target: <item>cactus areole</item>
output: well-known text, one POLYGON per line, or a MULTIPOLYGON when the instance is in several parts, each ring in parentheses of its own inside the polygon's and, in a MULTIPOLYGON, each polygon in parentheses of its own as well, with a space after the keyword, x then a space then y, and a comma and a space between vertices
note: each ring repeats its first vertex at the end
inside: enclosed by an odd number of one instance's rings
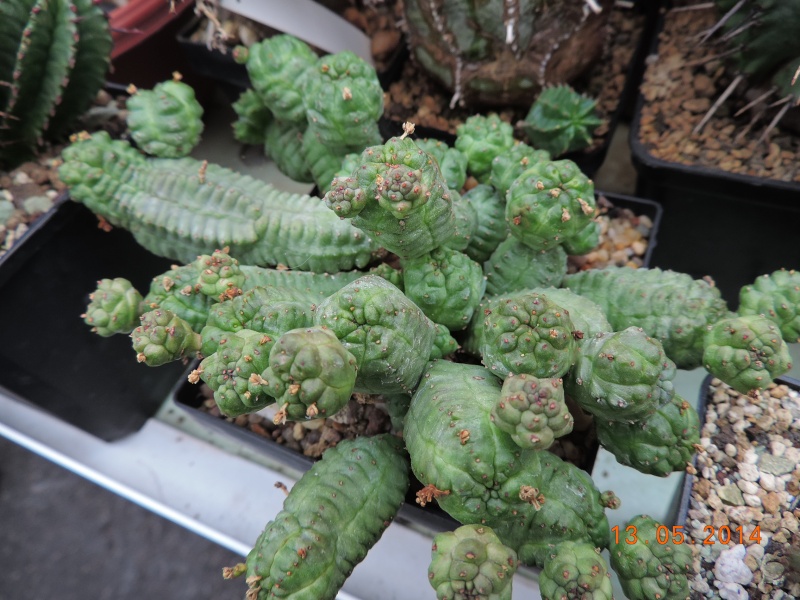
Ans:
POLYGON ((406 0, 404 6, 407 35, 412 55, 433 76, 454 92, 450 104, 513 104, 528 106, 544 85, 569 82, 580 76, 601 55, 605 37, 605 27, 613 3, 609 0, 565 0, 558 2, 546 0, 406 0))

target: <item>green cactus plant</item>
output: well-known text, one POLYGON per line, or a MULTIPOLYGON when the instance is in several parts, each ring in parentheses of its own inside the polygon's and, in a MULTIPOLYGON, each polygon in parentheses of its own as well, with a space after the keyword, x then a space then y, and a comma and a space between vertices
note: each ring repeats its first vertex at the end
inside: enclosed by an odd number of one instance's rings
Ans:
POLYGON ((109 66, 112 43, 109 25, 101 7, 90 0, 21 0, 3 3, 0 30, 0 154, 0 167, 10 168, 34 154, 43 138, 63 136, 86 110, 102 86, 109 66))
POLYGON ((538 287, 559 286, 567 272, 568 257, 562 246, 556 246, 552 249, 535 252, 513 236, 510 236, 496 248, 483 267, 487 277, 486 292, 490 295, 499 295, 538 287))
POLYGON ((467 118, 464 123, 457 128, 457 135, 454 147, 467 157, 468 171, 481 183, 487 183, 491 175, 492 163, 496 156, 510 149, 514 145, 513 130, 512 125, 502 120, 495 112, 488 115, 474 115, 467 118))
POLYGON ((131 335, 134 350, 137 354, 137 360, 151 366, 159 366, 177 360, 196 356, 201 346, 200 336, 194 331, 188 323, 170 311, 157 309, 143 313, 141 317, 141 324, 132 331, 131 335))
POLYGON ((540 162, 552 160, 549 151, 541 149, 535 149, 524 142, 516 141, 511 147, 496 155, 492 161, 489 183, 496 189, 500 196, 504 199, 508 190, 513 182, 532 165, 540 162))
POLYGON ((613 600, 613 592, 608 564, 597 549, 588 543, 566 541, 554 546, 545 560, 543 569, 538 578, 543 600, 613 600))
POLYGON ((90 294, 86 312, 82 317, 86 323, 92 327, 92 331, 102 336, 106 337, 119 333, 130 333, 138 324, 141 316, 144 312, 144 299, 128 280, 121 278, 99 280, 97 289, 90 294))
POLYGON ((492 186, 485 184, 479 184, 471 189, 461 196, 462 202, 469 202, 477 214, 477 223, 468 241, 467 246, 462 250, 476 262, 485 263, 500 243, 508 237, 508 227, 505 221, 505 201, 492 186))
POLYGON ((742 287, 739 296, 739 306, 736 312, 742 316, 763 314, 772 320, 780 328, 783 339, 787 342, 796 342, 800 341, 800 279, 800 273, 793 270, 780 270, 760 277, 751 285, 742 287))
POLYGON ((577 92, 567 84, 544 88, 532 105, 522 124, 523 130, 533 145, 548 152, 553 156, 557 156, 583 149, 591 145, 594 131, 602 124, 602 120, 596 115, 596 101, 577 92))
POLYGON ((241 93, 238 99, 231 105, 237 117, 232 126, 234 138, 242 143, 254 145, 263 143, 265 136, 266 127, 273 118, 272 113, 254 89, 250 88, 241 93))

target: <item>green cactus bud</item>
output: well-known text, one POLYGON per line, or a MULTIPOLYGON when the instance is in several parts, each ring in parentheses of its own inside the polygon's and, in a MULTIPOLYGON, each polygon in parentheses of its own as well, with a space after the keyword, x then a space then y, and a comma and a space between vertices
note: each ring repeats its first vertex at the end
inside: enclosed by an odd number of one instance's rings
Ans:
POLYGON ((450 147, 445 142, 429 138, 424 138, 416 140, 418 147, 435 158, 438 164, 444 178, 449 188, 455 191, 459 191, 463 188, 466 181, 467 163, 467 158, 460 150, 450 147))
POLYGON ((478 366, 441 360, 431 362, 412 400, 406 420, 404 435, 415 475, 426 487, 417 494, 418 502, 424 504, 435 499, 441 508, 461 523, 491 526, 504 544, 515 550, 523 563, 541 565, 548 551, 548 545, 563 540, 588 540, 600 548, 608 545, 609 529, 600 494, 587 474, 549 452, 523 449, 487 418, 500 393, 501 383, 486 369, 478 366))
POLYGON ((611 565, 617 573, 626 596, 631 600, 652 600, 658 598, 665 600, 687 600, 690 596, 688 577, 693 572, 692 561, 692 547, 683 538, 683 534, 671 531, 647 515, 638 515, 626 524, 625 533, 620 526, 619 535, 612 539, 610 550, 611 565))
POLYGON ((488 183, 491 175, 492 163, 495 157, 511 148, 514 143, 513 128, 509 123, 505 122, 495 113, 487 115, 474 115, 469 117, 456 130, 457 135, 454 147, 465 154, 467 158, 469 172, 481 183, 488 183))
POLYGON ((486 292, 490 295, 497 295, 540 287, 559 286, 567 272, 567 254, 560 245, 548 250, 534 251, 514 237, 510 236, 498 246, 483 266, 487 279, 486 292))
POLYGON ((598 439, 603 447, 614 455, 619 463, 632 467, 643 473, 666 477, 672 472, 684 470, 691 460, 699 443, 699 418, 694 408, 682 398, 676 394, 671 401, 661 407, 652 415, 637 423, 629 424, 598 419, 596 423, 598 439))
POLYGON ((404 280, 403 271, 400 269, 396 269, 387 263, 381 263, 369 269, 368 273, 371 274, 377 275, 385 279, 402 291, 404 288, 404 280))
POLYGON ((375 143, 377 127, 376 122, 383 113, 383 91, 374 68, 353 52, 346 50, 320 57, 310 73, 304 93, 304 99, 308 123, 317 139, 327 147, 362 148, 375 143))
POLYGON ((581 333, 580 338, 584 339, 594 337, 598 334, 605 333, 613 330, 600 306, 585 296, 581 296, 566 288, 534 288, 529 291, 542 294, 568 311, 576 331, 581 333))
POLYGON ((200 335, 194 332, 188 323, 168 310, 157 309, 143 313, 141 317, 141 324, 132 331, 131 336, 138 362, 143 362, 149 366, 157 366, 196 355, 200 349, 201 343, 200 335))
POLYGON ((284 121, 301 124, 306 122, 306 111, 303 101, 305 84, 319 59, 309 45, 296 37, 286 34, 280 34, 266 38, 247 49, 238 46, 233 56, 240 62, 245 62, 251 84, 255 90, 275 117, 284 121))
POLYGON ((499 428, 509 434, 519 447, 544 450, 550 447, 555 439, 572 432, 574 421, 565 402, 563 386, 561 379, 539 379, 525 374, 508 376, 504 381, 500 396, 491 412, 491 420, 499 428))
POLYGON ((539 576, 539 584, 543 600, 613 600, 613 591, 608 564, 597 549, 590 543, 566 541, 553 546, 544 563, 544 567, 539 576))
POLYGON ((791 358, 788 347, 781 337, 779 328, 769 319, 760 315, 750 315, 720 320, 710 327, 706 336, 703 363, 707 370, 740 393, 748 394, 764 388, 775 378, 791 370, 791 358))
POLYGON ((273 119, 272 113, 263 102, 257 92, 252 88, 244 91, 232 105, 238 119, 232 124, 234 138, 241 143, 255 145, 259 145, 264 143, 266 127, 273 119))
POLYGON ((310 418, 332 416, 347 404, 352 394, 356 379, 356 359, 329 330, 319 327, 289 330, 277 340, 270 352, 269 368, 262 372, 264 389, 276 399, 286 420, 294 421, 310 418))
POLYGON ((544 88, 532 105, 522 125, 524 131, 533 145, 543 149, 555 156, 584 149, 591 145, 594 132, 603 122, 596 114, 596 101, 577 92, 567 84, 544 88))
POLYGON ((403 258, 414 258, 426 254, 453 236, 457 227, 451 199, 445 182, 434 159, 418 148, 412 140, 404 137, 390 139, 386 144, 367 148, 361 155, 360 164, 351 177, 335 180, 324 198, 325 204, 340 217, 351 218, 354 226, 366 232, 384 248, 403 258))
POLYGON ((550 153, 545 150, 538 150, 523 142, 515 141, 511 147, 496 156, 492 161, 491 172, 489 182, 497 191, 500 196, 504 201, 507 192, 514 180, 524 173, 528 168, 534 164, 551 160, 550 153))
POLYGON ((433 321, 447 327, 452 331, 461 330, 467 327, 484 294, 486 284, 481 266, 462 253, 444 247, 440 247, 423 256, 402 261, 404 289, 406 296, 419 307, 433 321))
POLYGON ((583 340, 577 362, 565 384, 567 393, 586 411, 607 420, 633 423, 647 418, 672 399, 674 392, 673 380, 676 372, 675 364, 667 358, 662 346, 656 339, 650 337, 640 328, 630 327, 620 332, 604 333, 583 340))
POLYGON ((260 535, 246 562, 246 580, 250 586, 247 598, 281 597, 298 599, 333 600, 356 564, 360 563, 397 514, 408 487, 408 460, 402 448, 402 441, 390 434, 342 441, 324 453, 323 458, 312 466, 291 489, 281 510, 260 535), (318 517, 323 510, 325 518, 318 517))
POLYGON ((511 234, 527 245, 536 250, 548 249, 583 235, 585 228, 589 226, 596 213, 593 183, 580 170, 576 164, 568 160, 535 163, 513 182, 507 194, 506 218, 511 234))
POLYGON ((187 156, 199 142, 203 127, 203 109, 195 96, 194 89, 177 78, 159 83, 151 90, 138 90, 127 99, 126 106, 128 110, 127 123, 132 136, 138 147, 148 154, 164 158, 175 158, 187 156))
POLYGON ((444 241, 442 245, 453 250, 462 251, 469 245, 478 225, 478 214, 475 208, 471 204, 469 199, 462 196, 457 192, 452 189, 448 191, 452 201, 452 207, 454 218, 454 231, 450 238, 444 241))
POLYGON ((780 270, 768 275, 760 276, 753 284, 742 288, 739 295, 740 304, 737 312, 741 315, 755 315, 762 314, 776 323, 780 329, 783 339, 788 343, 800 341, 800 272, 795 271, 780 270))
POLYGON ((574 363, 576 348, 573 324, 567 311, 549 300, 546 296, 533 293, 519 292, 491 298, 482 304, 483 318, 477 318, 471 326, 472 332, 479 341, 478 346, 484 364, 497 376, 505 377, 510 373, 524 373, 542 378, 558 378, 564 375, 574 363))
POLYGON ((271 342, 270 337, 259 332, 243 329, 234 334, 229 335, 220 341, 217 351, 203 359, 198 368, 189 375, 190 382, 195 383, 201 379, 214 391, 214 398, 221 412, 231 417, 258 411, 276 400, 262 387, 260 375, 268 368, 271 342))
POLYGON ((107 337, 120 333, 129 334, 137 326, 144 311, 144 305, 142 296, 127 279, 121 278, 103 279, 99 281, 97 289, 89 295, 90 302, 87 306, 86 313, 81 316, 86 324, 92 326, 92 331, 103 337, 107 337))
POLYGON ((398 289, 386 280, 376 275, 366 275, 331 295, 318 306, 315 315, 315 325, 329 328, 358 361, 358 374, 355 391, 367 393, 390 393, 408 392, 416 386, 431 353, 435 332, 434 323, 398 289))
POLYGON ((592 269, 568 275, 564 278, 564 286, 596 302, 603 310, 614 330, 621 330, 631 326, 640 327, 648 334, 661 342, 667 355, 680 368, 691 369, 702 365, 703 343, 707 326, 726 316, 729 311, 718 290, 713 283, 703 279, 695 279, 685 274, 657 269, 637 269, 626 267, 607 267, 603 269, 592 269))
POLYGON ((429 359, 434 360, 451 356, 459 349, 459 344, 452 336, 449 329, 442 324, 434 323, 436 334, 434 338, 431 354, 429 359))
POLYGON ((451 532, 443 532, 436 535, 433 542, 431 563, 428 572, 429 580, 439 600, 463 599, 461 600, 511 600, 512 578, 517 569, 518 563, 516 552, 505 546, 490 527, 475 525, 464 525, 451 532))
POLYGON ((245 276, 240 267, 238 261, 223 251, 217 250, 210 255, 202 255, 198 257, 196 264, 199 274, 197 284, 197 291, 213 299, 223 299, 237 295, 241 293, 241 289, 245 284, 245 276))
POLYGON ((479 184, 461 196, 462 201, 469 202, 477 214, 477 223, 467 246, 463 251, 475 261, 482 264, 487 260, 500 243, 508 237, 508 227, 505 221, 505 201, 491 185, 479 184))
POLYGON ((299 125, 274 119, 267 124, 265 129, 264 144, 265 155, 272 159, 280 172, 295 181, 303 183, 310 183, 314 180, 302 150, 305 129, 305 125, 299 125))

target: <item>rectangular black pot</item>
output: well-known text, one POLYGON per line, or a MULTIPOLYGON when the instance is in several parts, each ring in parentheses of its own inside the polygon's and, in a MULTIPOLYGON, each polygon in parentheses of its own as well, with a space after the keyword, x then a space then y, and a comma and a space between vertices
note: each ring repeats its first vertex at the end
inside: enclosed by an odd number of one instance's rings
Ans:
MULTIPOLYGON (((665 213, 660 232, 659 245, 653 255, 653 266, 685 272, 696 278, 711 276, 732 310, 738 306, 739 288, 752 282, 759 276, 783 268, 800 270, 800 244, 796 243, 800 222, 800 184, 725 172, 720 169, 674 163, 655 158, 641 142, 639 135, 641 112, 645 99, 639 94, 630 132, 632 161, 638 173, 637 195, 659 201, 664 207, 665 213)), ((650 54, 658 54, 658 36, 654 36, 650 54)), ((663 25, 663 16, 658 23, 659 31, 663 25)))
POLYGON ((0 388, 4 393, 42 409, 106 441, 114 440, 136 431, 155 413, 185 372, 185 366, 177 363, 154 369, 138 364, 128 336, 120 335, 104 338, 92 332, 82 319, 91 293, 101 278, 126 277, 140 290, 147 291, 152 275, 169 269, 170 261, 157 257, 142 249, 127 231, 116 229, 106 232, 98 228, 97 218, 85 207, 69 200, 64 194, 49 213, 37 221, 0 261, 0 313, 5 316, 0 331, 0 388))

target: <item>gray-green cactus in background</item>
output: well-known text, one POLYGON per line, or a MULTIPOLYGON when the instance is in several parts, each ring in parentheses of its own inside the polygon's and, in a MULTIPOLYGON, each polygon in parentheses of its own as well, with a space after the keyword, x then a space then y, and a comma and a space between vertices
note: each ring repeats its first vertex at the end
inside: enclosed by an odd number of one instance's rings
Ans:
POLYGON ((245 144, 258 145, 264 142, 266 127, 274 117, 271 112, 254 89, 250 88, 240 94, 239 98, 231 105, 237 117, 232 126, 234 138, 238 141, 245 144))
POLYGON ((417 146, 435 158, 449 188, 458 192, 464 187, 467 175, 467 158, 464 153, 442 141, 430 138, 424 138, 416 140, 417 146))
POLYGON ((551 160, 551 154, 545 150, 536 149, 524 142, 516 141, 511 147, 494 157, 492 161, 491 172, 489 182, 496 190, 504 201, 507 192, 513 182, 532 165, 536 163, 551 160))

